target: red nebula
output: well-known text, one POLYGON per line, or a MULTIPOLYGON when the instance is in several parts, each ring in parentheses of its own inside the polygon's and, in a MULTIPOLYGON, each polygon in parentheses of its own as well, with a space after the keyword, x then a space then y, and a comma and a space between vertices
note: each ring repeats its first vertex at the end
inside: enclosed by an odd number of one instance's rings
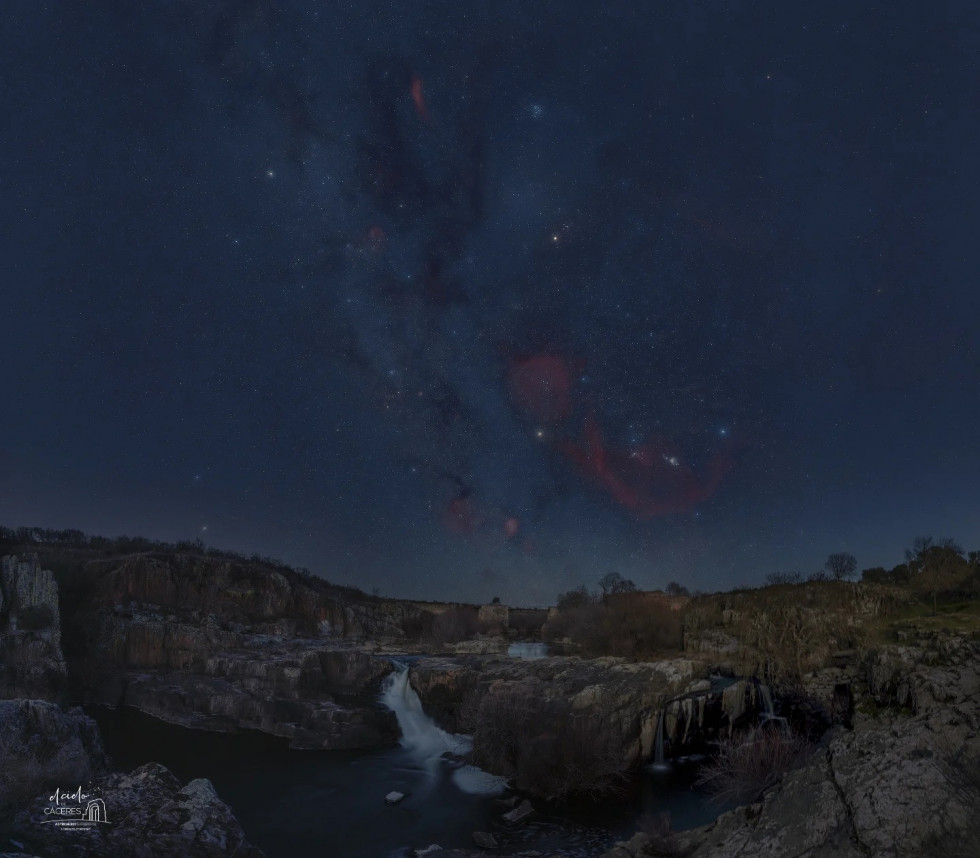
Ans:
POLYGON ((515 517, 511 516, 504 521, 504 533, 507 539, 511 539, 516 536, 520 528, 519 520, 515 517))
POLYGON ((570 369, 567 360, 553 355, 538 355, 513 360, 508 371, 508 385, 511 396, 518 407, 539 422, 550 425, 566 420, 571 410, 571 396, 572 382, 570 369))
POLYGON ((716 454, 706 465, 703 475, 699 475, 681 462, 675 446, 665 439, 653 439, 644 445, 625 451, 606 449, 599 428, 594 418, 587 418, 582 444, 567 442, 561 446, 563 453, 608 492, 615 501, 642 519, 671 514, 689 512, 699 503, 711 497, 732 465, 731 457, 723 453, 716 454))
POLYGON ((478 517, 470 495, 466 493, 453 498, 447 505, 443 514, 443 524, 450 532, 458 534, 471 534, 476 531, 478 524, 478 517))
POLYGON ((411 80, 410 89, 411 97, 418 115, 424 120, 428 121, 429 115, 423 92, 423 82, 421 77, 417 74, 413 74, 411 80))

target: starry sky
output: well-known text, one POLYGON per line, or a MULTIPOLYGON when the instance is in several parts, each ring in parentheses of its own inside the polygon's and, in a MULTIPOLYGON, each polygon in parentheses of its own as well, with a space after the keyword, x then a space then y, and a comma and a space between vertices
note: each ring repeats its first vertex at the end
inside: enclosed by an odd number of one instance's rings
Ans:
POLYGON ((674 579, 695 590, 759 584, 769 572, 816 571, 832 551, 854 552, 860 567, 897 564, 915 535, 952 536, 967 548, 980 547, 980 311, 979 10, 973 2, 675 3, 429 0, 409 3, 278 0, 48 2, 7 0, 0 11, 0 245, 1 259, 0 523, 188 540, 281 558, 332 580, 399 597, 551 604, 558 593, 615 571, 650 589, 674 579))

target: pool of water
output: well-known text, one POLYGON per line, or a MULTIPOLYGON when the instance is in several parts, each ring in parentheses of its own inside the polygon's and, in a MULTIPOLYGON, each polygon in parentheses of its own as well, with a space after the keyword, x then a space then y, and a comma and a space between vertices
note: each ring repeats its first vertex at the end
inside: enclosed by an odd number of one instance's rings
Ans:
POLYGON ((127 771, 150 760, 164 764, 183 781, 199 777, 209 778, 240 820, 250 841, 274 858, 329 855, 338 858, 404 858, 412 849, 436 843, 444 847, 473 847, 473 831, 493 831, 504 847, 497 854, 519 849, 571 856, 599 855, 616 840, 632 837, 643 814, 669 813, 675 831, 709 822, 722 811, 695 788, 693 766, 675 766, 666 771, 642 772, 630 785, 625 797, 602 803, 580 801, 554 807, 534 800, 537 812, 529 823, 513 829, 502 822, 497 798, 511 794, 500 781, 441 757, 444 750, 466 751, 466 738, 444 733, 425 715, 400 666, 386 687, 383 699, 397 714, 403 734, 403 746, 371 752, 289 750, 286 741, 258 733, 223 734, 188 729, 168 724, 134 710, 96 709, 90 712, 97 720, 114 766, 127 771), (385 804, 385 796, 394 790, 406 796, 395 805, 385 804))
POLYGON ((118 712, 103 709, 89 712, 97 719, 114 766, 127 771, 150 760, 163 764, 184 781, 199 777, 210 778, 222 799, 232 807, 250 841, 265 851, 268 858, 327 854, 339 858, 402 856, 408 848, 438 843, 444 846, 472 844, 471 832, 488 829, 499 812, 492 798, 465 793, 454 782, 450 765, 421 766, 408 750, 400 748, 374 752, 288 750, 285 741, 257 733, 237 734, 210 733, 170 725, 134 710, 118 712), (385 804, 385 795, 395 790, 407 796, 396 805, 385 804))
POLYGON ((508 657, 530 660, 542 659, 548 657, 549 653, 547 644, 539 642, 515 642, 508 646, 507 653, 508 657))

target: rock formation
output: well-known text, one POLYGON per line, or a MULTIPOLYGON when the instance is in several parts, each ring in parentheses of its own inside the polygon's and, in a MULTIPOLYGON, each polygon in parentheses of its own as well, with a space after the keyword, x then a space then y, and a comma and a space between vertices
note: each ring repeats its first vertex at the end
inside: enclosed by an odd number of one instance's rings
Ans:
POLYGON ((143 856, 149 858, 179 855, 191 858, 216 858, 234 855, 240 858, 261 858, 261 853, 246 841, 241 826, 207 780, 199 779, 183 785, 164 767, 151 762, 128 774, 108 772, 107 762, 96 724, 78 708, 65 712, 51 702, 30 700, 0 701, 0 829, 4 841, 11 839, 42 856, 143 856), (68 790, 97 783, 109 824, 65 830, 50 824, 51 793, 56 789, 68 790))
POLYGON ((77 693, 100 704, 133 706, 171 723, 217 730, 251 728, 289 738, 295 748, 373 748, 393 744, 399 737, 394 717, 377 704, 381 681, 392 669, 388 662, 360 650, 353 640, 368 635, 404 637, 400 622, 418 608, 405 603, 346 601, 339 592, 319 592, 296 577, 250 565, 186 555, 138 555, 117 561, 90 564, 84 569, 85 585, 66 619, 66 646, 77 693))
POLYGON ((860 692, 853 731, 837 726, 801 767, 790 772, 758 802, 725 814, 708 826, 671 835, 667 844, 643 833, 609 851, 603 858, 636 858, 652 854, 681 854, 694 858, 730 858, 747 855, 774 858, 790 855, 812 858, 863 858, 867 856, 919 858, 934 837, 938 854, 967 854, 980 843, 975 816, 980 784, 975 772, 963 772, 958 766, 975 766, 980 756, 980 640, 966 636, 925 631, 905 646, 881 646, 850 674, 860 692), (948 844, 968 851, 949 853, 948 844), (962 839, 969 828, 971 840, 962 839))
POLYGON ((10 555, 0 558, 0 698, 26 697, 51 700, 60 699, 66 684, 66 668, 61 649, 61 633, 58 592, 53 573, 42 569, 37 554, 19 556, 10 555))

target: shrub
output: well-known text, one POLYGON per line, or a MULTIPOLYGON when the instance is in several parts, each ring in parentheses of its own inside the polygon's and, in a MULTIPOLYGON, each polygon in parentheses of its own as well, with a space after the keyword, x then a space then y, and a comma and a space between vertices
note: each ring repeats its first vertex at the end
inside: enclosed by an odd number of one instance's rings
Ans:
POLYGON ((86 782, 93 773, 87 760, 75 758, 65 759, 59 755, 60 747, 56 741, 37 734, 29 743, 0 739, 0 760, 4 761, 0 769, 0 811, 17 808, 49 791, 53 784, 74 784, 86 782))
POLYGON ((636 659, 647 658, 680 649, 682 645, 681 617, 665 602, 640 593, 611 596, 603 603, 594 603, 560 611, 557 617, 546 624, 542 632, 544 638, 548 643, 568 638, 578 645, 583 655, 590 656, 610 655, 636 659))
POLYGON ((564 612, 596 604, 600 598, 599 594, 591 593, 584 585, 559 595, 557 601, 557 607, 560 612, 564 612))
POLYGON ((670 814, 667 810, 656 814, 645 814, 640 820, 640 829, 647 839, 643 849, 645 855, 658 856, 658 858, 679 858, 687 854, 688 850, 682 849, 672 828, 670 814))
POLYGON ((475 609, 461 606, 457 606, 446 610, 436 615, 433 620, 430 636, 433 642, 441 644, 450 643, 456 643, 470 638, 478 631, 478 616, 475 609))
POLYGON ((740 804, 755 801, 764 792, 779 781, 784 774, 801 763, 808 754, 811 746, 798 735, 786 735, 768 726, 740 738, 734 738, 721 744, 716 758, 701 771, 697 783, 708 790, 719 803, 735 802, 740 804))

